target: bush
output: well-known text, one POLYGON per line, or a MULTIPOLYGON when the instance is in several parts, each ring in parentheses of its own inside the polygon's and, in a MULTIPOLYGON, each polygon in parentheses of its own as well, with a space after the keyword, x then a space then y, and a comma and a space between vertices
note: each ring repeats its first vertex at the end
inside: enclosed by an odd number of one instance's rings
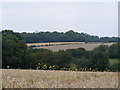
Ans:
POLYGON ((120 64, 112 64, 114 65, 110 65, 109 68, 110 71, 116 72, 120 71, 120 67, 119 69, 120 64))
POLYGON ((108 69, 109 64, 109 60, 106 54, 102 52, 95 52, 91 59, 92 66, 91 64, 92 68, 97 68, 98 70, 102 70, 102 71, 106 70, 107 67, 108 69))
POLYGON ((118 44, 114 44, 110 46, 109 51, 109 57, 112 58, 120 58, 120 53, 119 55, 120 51, 120 43, 116 43, 118 44))

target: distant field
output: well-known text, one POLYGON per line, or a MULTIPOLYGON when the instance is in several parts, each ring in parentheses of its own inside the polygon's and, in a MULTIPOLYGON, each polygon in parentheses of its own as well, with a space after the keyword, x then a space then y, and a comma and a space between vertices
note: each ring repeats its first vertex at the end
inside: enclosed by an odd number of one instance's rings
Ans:
POLYGON ((100 43, 92 42, 88 43, 82 42, 58 42, 54 43, 35 43, 27 44, 28 46, 37 45, 35 46, 40 45, 54 45, 52 46, 47 46, 33 47, 36 48, 43 48, 48 49, 54 51, 64 50, 69 49, 81 48, 85 48, 87 50, 92 50, 96 47, 100 46, 101 45, 109 45, 109 46, 113 44, 114 43, 100 43))
POLYGON ((27 70, 3 69, 2 72, 2 82, 3 80, 2 84, 3 88, 117 88, 118 86, 118 73, 116 72, 88 72, 70 71, 57 71, 51 70, 53 71, 47 70, 27 70))
POLYGON ((28 43, 27 46, 38 45, 55 45, 68 44, 76 44, 85 43, 83 42, 52 42, 50 43, 28 43))

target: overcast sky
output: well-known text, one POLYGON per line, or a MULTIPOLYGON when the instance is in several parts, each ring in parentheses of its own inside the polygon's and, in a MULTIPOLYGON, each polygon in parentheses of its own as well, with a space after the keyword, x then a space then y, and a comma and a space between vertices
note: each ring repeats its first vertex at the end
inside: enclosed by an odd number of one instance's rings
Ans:
POLYGON ((51 2, 27 2, 21 2, 23 3, 17 2, 19 3, 12 2, 8 3, 2 3, 2 8, 1 6, 2 14, 1 18, 2 20, 2 27, 0 27, 0 30, 7 29, 11 29, 18 32, 23 32, 48 31, 52 31, 65 32, 69 30, 73 30, 77 32, 84 32, 92 35, 105 36, 118 36, 118 6, 116 1, 116 3, 114 2, 63 2, 65 3, 57 2, 59 3, 51 2))

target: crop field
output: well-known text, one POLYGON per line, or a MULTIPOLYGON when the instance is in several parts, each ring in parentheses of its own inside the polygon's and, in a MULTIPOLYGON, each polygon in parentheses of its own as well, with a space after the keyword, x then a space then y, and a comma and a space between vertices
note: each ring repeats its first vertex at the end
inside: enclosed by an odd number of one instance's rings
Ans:
POLYGON ((88 43, 82 42, 58 42, 60 43, 57 42, 55 43, 36 43, 28 44, 26 45, 30 46, 34 45, 39 47, 33 47, 36 48, 43 48, 48 49, 54 51, 64 50, 69 49, 81 48, 85 48, 87 50, 92 50, 96 47, 100 46, 101 45, 109 45, 109 46, 113 44, 114 43, 100 43, 92 42, 88 43), (46 45, 48 45, 48 46, 44 46, 46 45), (54 45, 52 46, 49 45, 54 45), (39 46, 40 44, 41 46, 39 46), (42 46, 42 45, 43 45, 43 46, 42 46))
POLYGON ((58 71, 50 70, 52 71, 46 70, 30 70, 8 69, 3 69, 2 72, 2 79, 3 77, 2 86, 4 88, 117 88, 118 86, 118 73, 116 72, 88 72, 70 71, 58 71))
POLYGON ((27 46, 38 45, 56 45, 69 44, 76 44, 85 43, 83 42, 52 42, 50 43, 28 43, 27 46))

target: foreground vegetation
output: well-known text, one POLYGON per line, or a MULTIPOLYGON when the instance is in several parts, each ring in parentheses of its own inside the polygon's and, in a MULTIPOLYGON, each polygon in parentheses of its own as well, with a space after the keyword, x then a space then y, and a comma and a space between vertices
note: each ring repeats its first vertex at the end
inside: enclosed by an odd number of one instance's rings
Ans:
POLYGON ((67 71, 49 70, 32 70, 14 69, 3 69, 2 72, 2 80, 0 81, 4 81, 2 83, 2 88, 118 88, 118 72, 86 72, 72 71, 67 71))
POLYGON ((73 49, 61 50, 57 52, 55 52, 45 49, 34 49, 31 47, 28 48, 25 41, 24 41, 19 33, 16 33, 10 30, 4 30, 6 31, 2 31, 3 39, 2 46, 3 51, 2 54, 3 55, 2 68, 6 68, 19 69, 17 68, 24 69, 35 69, 54 70, 67 70, 86 71, 90 71, 94 70, 99 71, 118 71, 118 63, 112 64, 109 63, 109 59, 113 59, 115 58, 119 59, 120 57, 120 55, 118 54, 120 50, 120 44, 118 43, 114 44, 110 46, 106 45, 102 45, 98 47, 94 48, 94 50, 88 51, 83 48, 73 49), (50 68, 50 66, 54 66, 57 68, 50 68), (37 64, 42 64, 42 66, 41 67, 37 64), (79 69, 81 68, 82 70, 79 69), (43 66, 45 67, 42 67, 43 66))

